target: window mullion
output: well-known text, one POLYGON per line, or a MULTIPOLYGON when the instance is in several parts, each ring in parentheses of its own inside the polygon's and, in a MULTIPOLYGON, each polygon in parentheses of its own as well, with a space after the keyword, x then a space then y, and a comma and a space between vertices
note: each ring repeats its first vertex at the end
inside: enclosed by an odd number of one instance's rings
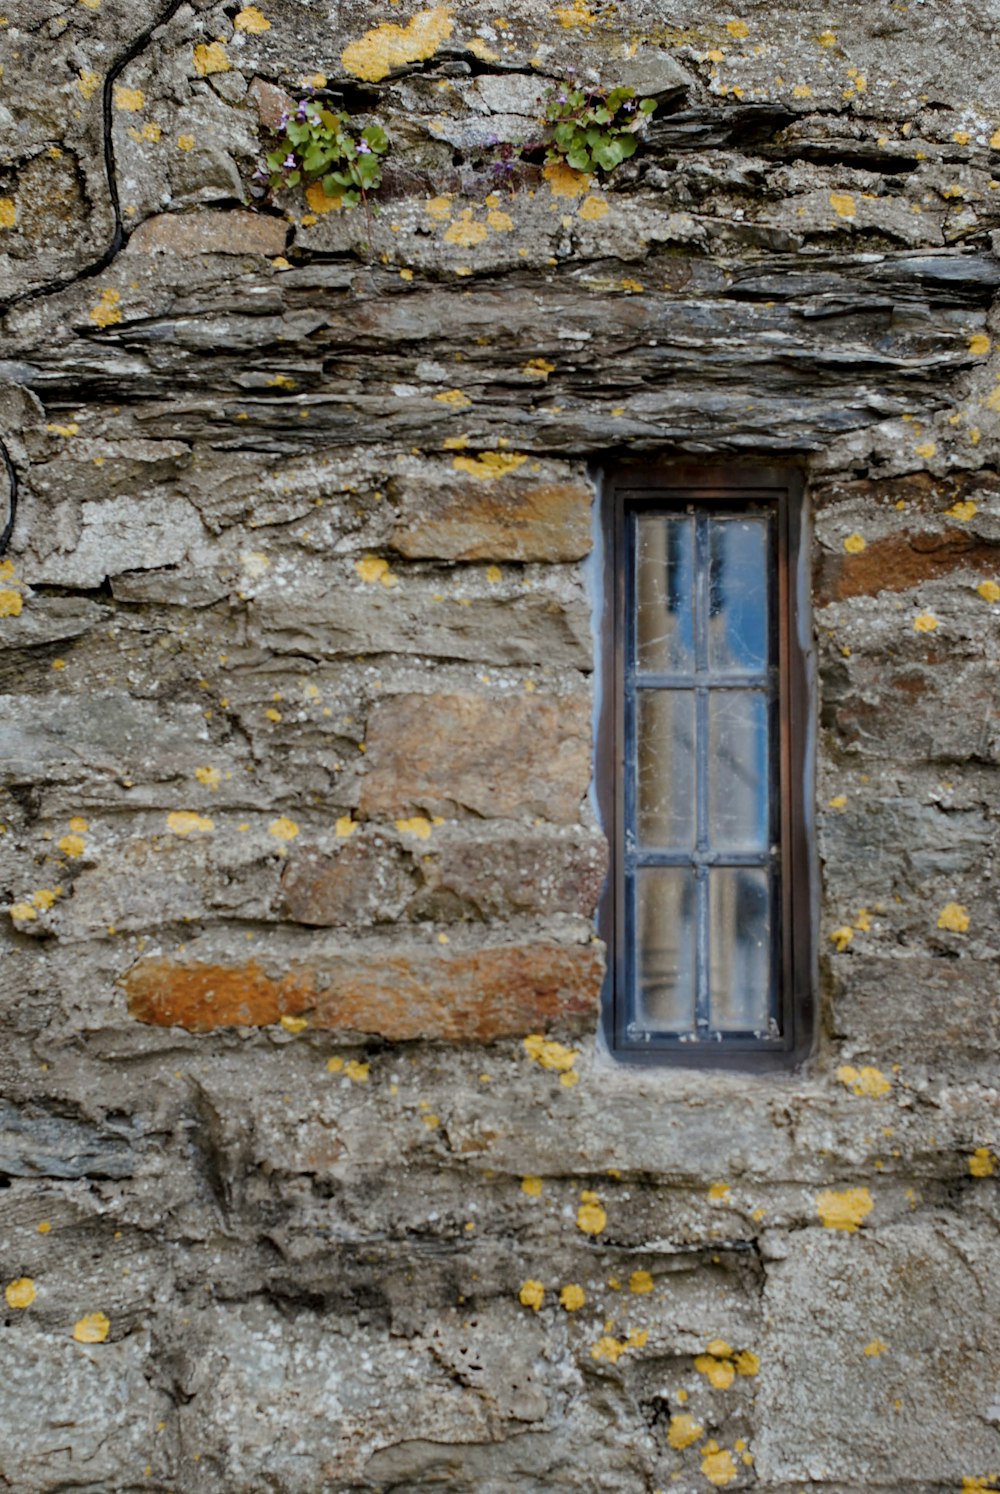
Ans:
MULTIPOLYGON (((709 691, 702 683, 695 690, 696 709, 695 714, 696 848, 699 858, 694 869, 696 892, 696 1000, 695 1021, 698 1034, 704 1037, 710 1026, 709 953, 710 947, 709 908, 709 870, 700 858, 708 849, 709 796, 708 759, 709 734, 708 719, 709 691)), ((695 513, 694 620, 695 669, 699 677, 704 678, 709 666, 709 590, 710 576, 709 525, 707 512, 702 510, 695 513)))

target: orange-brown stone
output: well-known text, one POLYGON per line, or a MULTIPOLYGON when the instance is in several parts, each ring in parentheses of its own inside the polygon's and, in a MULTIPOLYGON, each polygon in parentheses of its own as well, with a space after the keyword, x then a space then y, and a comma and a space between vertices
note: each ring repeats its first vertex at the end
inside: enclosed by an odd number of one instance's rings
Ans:
POLYGON ((531 483, 513 478, 484 483, 407 485, 403 497, 404 511, 391 536, 391 544, 408 558, 514 561, 576 561, 591 549, 591 522, 592 490, 584 483, 564 482, 531 483))
POLYGON ((201 211, 190 213, 168 213, 147 219, 136 227, 129 238, 129 250, 144 253, 163 252, 181 255, 214 254, 262 255, 273 257, 283 254, 287 239, 287 226, 282 220, 256 213, 233 211, 201 211))
POLYGON ((881 591, 903 591, 926 581, 938 579, 958 569, 969 569, 991 575, 998 566, 997 547, 979 543, 966 531, 950 528, 935 534, 909 531, 871 542, 860 554, 825 555, 821 561, 816 589, 818 605, 862 595, 874 595, 881 591))
POLYGON ((360 809, 365 815, 412 815, 415 811, 446 816, 463 810, 485 818, 541 817, 557 823, 575 822, 590 779, 591 706, 588 697, 528 695, 512 698, 456 694, 403 694, 376 703, 368 717, 366 748, 367 771, 361 788, 360 809))
POLYGON ((551 1028, 578 1029, 592 1025, 603 976, 603 958, 600 945, 569 946, 541 942, 464 952, 419 948, 363 957, 356 953, 335 961, 297 964, 280 976, 269 976, 259 963, 221 964, 153 958, 140 961, 123 979, 130 1014, 140 1022, 206 1032, 229 1026, 273 1025, 284 1015, 306 1016, 312 1028, 380 1036, 390 1040, 428 1039, 485 1042, 551 1028))

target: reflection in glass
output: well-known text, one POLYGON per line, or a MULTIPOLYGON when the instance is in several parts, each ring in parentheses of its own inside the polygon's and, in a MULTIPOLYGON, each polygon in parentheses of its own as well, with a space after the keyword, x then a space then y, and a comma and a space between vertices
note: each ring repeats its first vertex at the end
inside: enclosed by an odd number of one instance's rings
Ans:
POLYGON ((710 583, 709 592, 709 666, 712 671, 757 671, 766 667, 768 642, 767 627, 768 608, 767 543, 768 519, 760 518, 714 519, 709 522, 710 583))
POLYGON ((675 1032, 693 1032, 695 1008, 695 877, 689 868, 647 868, 639 871, 636 876, 637 1022, 642 1029, 675 1032))
POLYGON ((638 520, 636 538, 636 664, 640 672, 675 673, 689 671, 693 668, 693 579, 694 523, 690 518, 651 516, 638 520))
POLYGON ((766 696, 762 691, 714 690, 709 696, 709 845, 713 850, 744 851, 765 850, 768 842, 768 741, 766 696))
POLYGON ((711 1027, 721 1031, 767 1032, 770 1009, 770 908, 767 871, 762 868, 716 868, 709 873, 711 1027))
POLYGON ((637 819, 640 844, 647 848, 666 849, 691 849, 695 835, 695 696, 691 690, 643 690, 637 693, 637 819))

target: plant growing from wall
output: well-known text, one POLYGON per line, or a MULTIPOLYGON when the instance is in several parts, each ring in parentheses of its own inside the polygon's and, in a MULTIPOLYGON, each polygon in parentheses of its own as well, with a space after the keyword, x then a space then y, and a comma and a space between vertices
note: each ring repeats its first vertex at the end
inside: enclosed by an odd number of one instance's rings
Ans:
POLYGON ((330 109, 318 100, 306 98, 299 101, 293 113, 286 112, 281 119, 282 135, 275 149, 266 155, 267 171, 258 174, 267 179, 272 189, 319 183, 324 194, 345 207, 353 207, 360 201, 368 205, 368 194, 377 190, 381 183, 381 158, 389 149, 389 140, 381 126, 374 124, 357 131, 346 113, 330 109))
POLYGON ((547 132, 547 159, 551 162, 564 162, 574 169, 591 175, 598 169, 607 174, 635 153, 642 128, 657 106, 655 100, 647 98, 637 100, 634 90, 624 87, 586 91, 567 85, 550 95, 543 122, 547 132))

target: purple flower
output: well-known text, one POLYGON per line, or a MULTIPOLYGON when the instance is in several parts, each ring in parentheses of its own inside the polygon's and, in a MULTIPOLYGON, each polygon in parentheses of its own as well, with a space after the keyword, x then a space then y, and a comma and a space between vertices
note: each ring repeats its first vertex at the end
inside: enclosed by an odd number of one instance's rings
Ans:
POLYGON ((282 128, 286 127, 290 119, 290 114, 287 108, 282 111, 279 122, 279 126, 282 128))
POLYGON ((259 167, 258 166, 253 175, 253 180, 260 181, 268 181, 268 173, 259 167))
POLYGON ((357 142, 357 150, 359 154, 372 154, 371 148, 367 141, 362 139, 357 142))
POLYGON ((295 156, 291 152, 284 160, 282 163, 284 169, 292 170, 298 165, 295 156))
POLYGON ((308 100, 303 100, 299 102, 296 111, 296 118, 298 122, 305 122, 308 118, 308 100))

